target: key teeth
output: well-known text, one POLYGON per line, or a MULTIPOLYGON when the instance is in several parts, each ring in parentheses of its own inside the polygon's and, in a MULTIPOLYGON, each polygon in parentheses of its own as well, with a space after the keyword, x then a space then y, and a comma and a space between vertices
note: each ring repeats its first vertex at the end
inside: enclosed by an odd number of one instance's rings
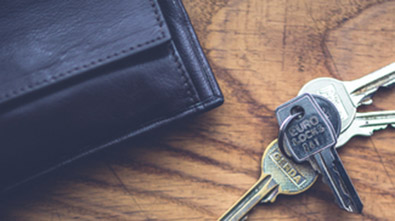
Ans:
POLYGON ((380 130, 386 129, 387 128, 389 124, 385 125, 379 126, 373 128, 372 131, 371 136, 373 133, 374 132, 380 130))
MULTIPOLYGON (((339 207, 344 209, 349 212, 353 212, 352 209, 344 207, 339 201, 336 197, 334 197, 334 201, 339 207)), ((322 181, 327 185, 329 185, 329 183, 327 179, 325 179, 322 175, 322 181)), ((344 202, 348 204, 346 205, 350 205, 350 200, 348 196, 347 197, 347 202, 344 202)))
MULTIPOLYGON (((357 206, 354 208, 350 194, 346 192, 344 188, 343 187, 344 183, 342 183, 339 190, 339 192, 340 190, 343 197, 344 203, 344 205, 343 205, 336 196, 334 199, 335 203, 341 208, 349 212, 357 213, 361 213, 362 210, 363 209, 357 206)), ((340 172, 336 166, 336 164, 334 160, 332 163, 332 169, 334 173, 335 179, 340 179, 341 181, 341 177, 340 172)), ((325 184, 329 185, 329 181, 326 177, 322 176, 322 180, 325 184)), ((340 163, 342 162, 338 162, 336 163, 340 163)))
MULTIPOLYGON (((335 161, 334 162, 333 160, 334 170, 336 173, 336 175, 341 182, 340 183, 341 190, 345 198, 344 201, 346 208, 345 208, 338 203, 339 204, 341 208, 343 208, 349 212, 357 213, 361 213, 362 211, 363 205, 357 193, 358 192, 355 192, 356 196, 352 196, 349 194, 353 194, 352 192, 350 193, 343 188, 346 185, 341 177, 340 171, 338 171, 338 167, 334 165, 338 164, 342 164, 342 162, 338 160, 335 161), (354 197, 354 202, 353 200, 354 197)), ((352 185, 353 186, 352 182, 350 185, 352 185)))
POLYGON ((377 131, 386 129, 388 126, 389 125, 393 125, 391 124, 387 124, 383 125, 380 125, 367 127, 363 127, 361 128, 360 135, 365 136, 369 136, 373 135, 374 132, 377 131))
MULTIPOLYGON (((343 191, 342 191, 344 196, 348 197, 344 200, 344 202, 347 207, 343 206, 340 202, 336 197, 334 197, 334 201, 339 207, 344 209, 345 210, 349 212, 354 212, 354 211, 351 206, 351 200, 349 195, 343 191)), ((329 185, 329 183, 323 176, 323 179, 322 179, 325 184, 329 185)))

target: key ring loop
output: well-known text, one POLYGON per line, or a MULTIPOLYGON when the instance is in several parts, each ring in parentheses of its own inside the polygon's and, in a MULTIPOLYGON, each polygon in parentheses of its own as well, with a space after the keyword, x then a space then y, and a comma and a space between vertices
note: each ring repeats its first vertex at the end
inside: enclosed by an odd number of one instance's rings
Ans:
POLYGON ((284 140, 285 132, 291 122, 296 118, 303 114, 303 112, 299 112, 292 114, 287 117, 280 126, 279 131, 278 142, 278 146, 283 155, 285 156, 292 157, 285 151, 284 144, 284 140))

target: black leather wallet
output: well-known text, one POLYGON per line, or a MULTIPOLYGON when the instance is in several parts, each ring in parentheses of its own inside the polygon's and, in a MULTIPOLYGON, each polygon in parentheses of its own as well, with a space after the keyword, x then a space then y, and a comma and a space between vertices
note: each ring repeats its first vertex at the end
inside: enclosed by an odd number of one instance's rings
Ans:
POLYGON ((0 8, 0 166, 0 191, 3 193, 18 185, 91 153, 171 122, 215 107, 223 103, 223 97, 207 62, 182 4, 179 0, 117 0, 113 1, 97 0, 67 0, 63 1, 51 0, 34 1, 24 0, 5 1, 0 8))

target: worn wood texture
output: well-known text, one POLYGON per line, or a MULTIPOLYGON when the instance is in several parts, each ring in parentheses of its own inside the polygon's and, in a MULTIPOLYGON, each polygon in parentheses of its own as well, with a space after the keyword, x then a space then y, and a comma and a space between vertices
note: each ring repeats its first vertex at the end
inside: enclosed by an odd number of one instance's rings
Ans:
MULTIPOLYGON (((316 77, 328 76, 346 80, 352 80, 395 61, 395 1, 339 0, 335 1, 319 0, 184 0, 185 4, 207 56, 226 98, 225 104, 218 109, 144 136, 128 144, 101 153, 62 169, 50 177, 41 179, 34 185, 10 197, 0 208, 1 220, 68 220, 72 219, 141 220, 214 220, 230 207, 258 178, 261 158, 264 149, 277 135, 278 127, 273 113, 277 106, 295 96, 304 83, 316 77)), ((365 205, 363 215, 350 214, 338 208, 328 187, 319 180, 309 191, 296 196, 280 196, 275 203, 257 206, 250 214, 249 220, 276 219, 304 220, 309 219, 331 220, 362 219, 393 219, 395 215, 395 129, 390 128, 377 132, 371 137, 357 137, 338 151, 365 205)), ((383 89, 375 96, 373 105, 362 107, 360 111, 395 109, 395 89, 383 89)))

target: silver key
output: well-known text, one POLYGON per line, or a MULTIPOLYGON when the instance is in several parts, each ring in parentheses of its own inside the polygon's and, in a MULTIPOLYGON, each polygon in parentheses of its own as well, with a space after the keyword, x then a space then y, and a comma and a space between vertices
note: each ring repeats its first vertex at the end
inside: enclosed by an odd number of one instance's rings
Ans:
POLYGON ((395 128, 395 113, 394 109, 389 111, 381 111, 369 112, 363 113, 357 112, 355 117, 348 129, 339 135, 336 147, 341 147, 353 137, 358 135, 365 136, 371 136, 373 133, 375 131, 387 128, 389 125, 395 128))
POLYGON ((321 95, 325 97, 334 103, 340 114, 342 125, 341 132, 344 132, 351 124, 356 114, 358 106, 370 104, 372 103, 371 96, 377 91, 379 87, 389 87, 395 83, 395 62, 389 65, 358 79, 351 81, 342 81, 331 78, 317 78, 305 84, 299 92, 299 95, 305 93, 309 93, 321 95))
MULTIPOLYGON (((340 207, 350 212, 361 213, 363 206, 361 201, 335 149, 337 139, 335 130, 323 111, 316 102, 312 95, 308 94, 302 94, 277 108, 276 115, 280 127, 279 144, 285 141, 286 145, 288 151, 284 151, 290 155, 296 162, 300 162, 308 161, 315 170, 323 175, 323 181, 328 184, 336 198, 336 201, 340 207)), ((283 144, 278 146, 282 149, 283 144)), ((340 121, 339 114, 337 120, 340 121)))

